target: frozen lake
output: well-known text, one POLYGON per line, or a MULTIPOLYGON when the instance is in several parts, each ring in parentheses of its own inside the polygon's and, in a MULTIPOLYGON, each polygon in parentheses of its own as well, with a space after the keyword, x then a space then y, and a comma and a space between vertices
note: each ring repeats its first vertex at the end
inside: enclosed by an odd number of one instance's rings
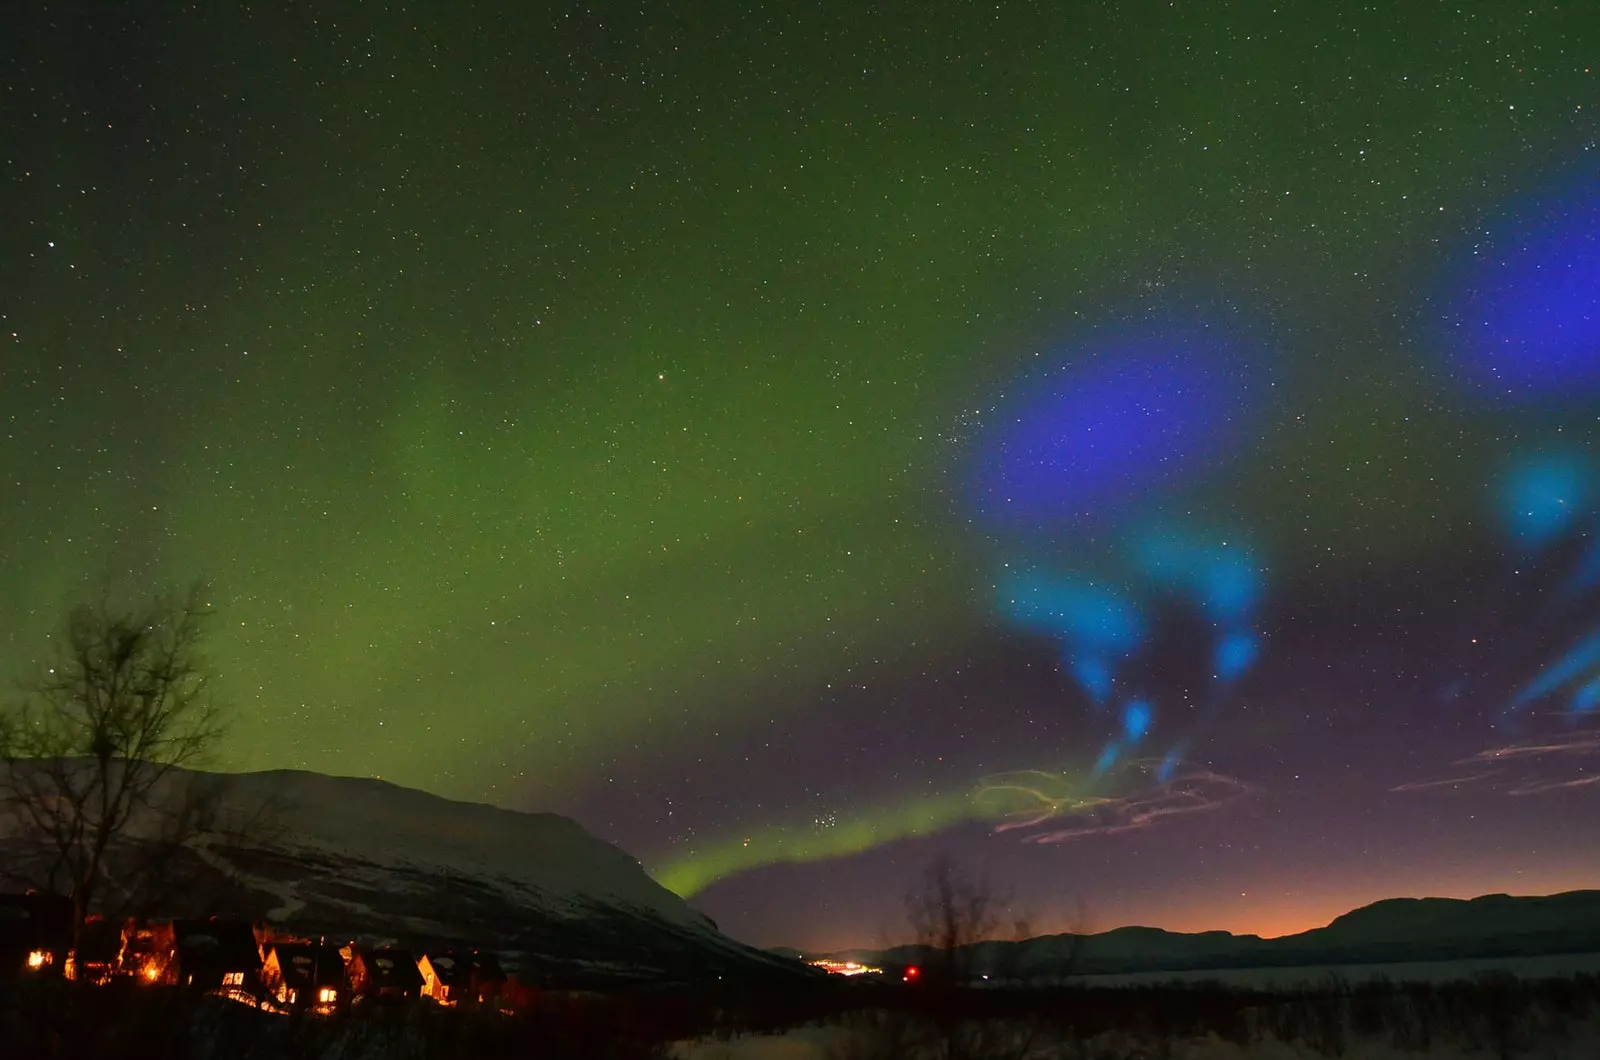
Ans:
POLYGON ((1487 974, 1509 974, 1526 980, 1600 973, 1600 953, 1502 957, 1446 961, 1397 962, 1349 965, 1297 966, 1151 972, 1074 976, 1071 983, 1092 986, 1126 986, 1165 983, 1200 983, 1217 982, 1232 986, 1278 989, 1325 982, 1333 977, 1348 982, 1379 980, 1441 983, 1473 978, 1487 974))

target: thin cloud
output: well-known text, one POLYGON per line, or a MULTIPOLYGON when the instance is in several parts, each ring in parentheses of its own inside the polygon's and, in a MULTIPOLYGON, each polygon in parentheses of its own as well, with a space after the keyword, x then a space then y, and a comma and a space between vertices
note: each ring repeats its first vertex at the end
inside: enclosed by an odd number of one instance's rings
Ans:
POLYGON ((1406 782, 1391 788, 1391 792, 1412 792, 1445 787, 1456 787, 1493 778, 1500 775, 1500 771, 1495 770, 1455 777, 1424 781, 1406 782))
POLYGON ((1600 782, 1600 775, 1591 775, 1583 777, 1558 781, 1535 782, 1510 790, 1508 794, 1515 796, 1538 794, 1551 791, 1586 787, 1600 782))
POLYGON ((1079 797, 1053 783, 1064 778, 1049 773, 1031 772, 992 778, 984 794, 1005 799, 1013 806, 995 828, 997 832, 1029 831, 1023 841, 1041 844, 1064 842, 1094 836, 1113 835, 1151 828, 1167 818, 1213 812, 1251 793, 1249 787, 1236 779, 1208 771, 1192 771, 1131 794, 1118 797, 1079 797))
POLYGON ((1455 764, 1462 765, 1478 762, 1500 761, 1535 758, 1553 755, 1588 755, 1600 753, 1600 730, 1565 734, 1541 740, 1507 745, 1482 751, 1455 764))
POLYGON ((1528 740, 1490 747, 1452 763, 1454 768, 1473 771, 1454 776, 1403 783, 1389 789, 1393 792, 1413 792, 1458 787, 1490 781, 1510 796, 1536 795, 1554 791, 1584 788, 1600 783, 1600 773, 1595 773, 1591 759, 1600 756, 1600 728, 1544 735, 1528 740))

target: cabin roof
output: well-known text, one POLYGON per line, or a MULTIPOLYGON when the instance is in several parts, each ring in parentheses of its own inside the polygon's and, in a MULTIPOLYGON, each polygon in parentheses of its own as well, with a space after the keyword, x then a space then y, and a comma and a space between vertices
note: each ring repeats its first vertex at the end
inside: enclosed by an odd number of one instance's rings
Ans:
POLYGON ((284 982, 292 988, 301 989, 331 986, 343 986, 345 969, 344 959, 336 947, 305 943, 276 943, 271 946, 270 953, 284 982))
POLYGON ((380 988, 415 989, 422 987, 423 978, 415 956, 411 951, 395 948, 375 948, 356 947, 353 952, 360 959, 372 986, 380 988))
POLYGON ((427 958, 440 982, 448 987, 472 982, 475 971, 477 982, 494 982, 506 979, 497 959, 492 954, 456 951, 443 951, 426 954, 427 958))
POLYGON ((111 963, 117 960, 122 950, 123 926, 122 922, 96 916, 86 920, 78 943, 76 957, 79 962, 111 963))
POLYGON ((206 920, 174 920, 173 927, 175 946, 181 963, 190 970, 206 967, 222 971, 255 971, 261 968, 261 955, 250 922, 213 918, 206 920))

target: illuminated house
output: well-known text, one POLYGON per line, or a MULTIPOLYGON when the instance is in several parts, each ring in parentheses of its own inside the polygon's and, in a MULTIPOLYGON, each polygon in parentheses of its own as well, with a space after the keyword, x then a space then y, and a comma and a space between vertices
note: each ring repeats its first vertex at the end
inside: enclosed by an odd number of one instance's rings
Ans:
POLYGON ((295 1008, 324 1012, 332 1012, 349 1002, 345 960, 338 948, 319 943, 277 942, 269 947, 262 974, 267 992, 282 1004, 295 1008))
POLYGON ((124 941, 124 925, 119 921, 100 916, 91 916, 84 922, 76 948, 66 968, 68 977, 78 981, 99 984, 106 983, 118 973, 124 941))
POLYGON ((346 961, 347 979, 353 996, 369 1000, 391 1001, 414 1000, 421 996, 424 983, 424 978, 417 961, 410 951, 390 948, 374 948, 352 945, 340 950, 346 961))
POLYGON ((0 979, 29 975, 54 975, 63 973, 71 947, 73 912, 70 898, 31 890, 28 894, 0 896, 0 979))
POLYGON ((506 976, 493 956, 475 951, 471 952, 449 951, 423 955, 417 962, 424 981, 422 993, 442 1005, 451 1006, 462 1004, 484 1003, 498 996, 506 981, 506 976))
POLYGON ((175 981, 176 961, 176 946, 174 928, 171 922, 129 923, 124 926, 122 948, 117 969, 121 975, 132 977, 145 984, 167 984, 175 981))
POLYGON ((181 986, 204 990, 235 990, 253 992, 259 987, 262 967, 261 954, 251 924, 246 921, 211 918, 206 920, 177 920, 173 922, 174 947, 169 967, 169 980, 181 986))

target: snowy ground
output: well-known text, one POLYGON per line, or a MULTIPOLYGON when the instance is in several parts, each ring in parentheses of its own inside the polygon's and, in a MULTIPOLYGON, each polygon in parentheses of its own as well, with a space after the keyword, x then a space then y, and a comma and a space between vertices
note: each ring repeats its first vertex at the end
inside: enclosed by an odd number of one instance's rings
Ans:
MULTIPOLYGON (((1082 977, 1076 981, 1087 986, 1143 986, 1174 982, 1191 985, 1209 982, 1271 991, 1293 1010, 1300 998, 1346 997, 1345 1006, 1331 1021, 1338 1029, 1321 1040, 1286 1042, 1263 1032, 1245 1046, 1210 1035, 1181 1039, 1155 1039, 1114 1032, 1068 1042, 1039 1031, 1028 1048, 991 1029, 983 1040, 990 1044, 963 1055, 1018 1060, 1291 1060, 1330 1056, 1364 1060, 1431 1058, 1435 1060, 1600 1060, 1600 1017, 1591 1001, 1562 1007, 1559 989, 1546 994, 1541 983, 1600 974, 1600 953, 1471 961, 1423 962, 1361 966, 1246 969, 1206 972, 1082 977), (1473 1006, 1492 1003, 1493 989, 1471 994, 1466 1017, 1441 1002, 1433 987, 1419 988, 1434 1006, 1424 1020, 1400 988, 1375 995, 1390 1013, 1383 1022, 1361 1024, 1386 1030, 1364 1036, 1352 1033, 1350 993, 1325 990, 1335 979, 1352 987, 1379 979, 1394 983, 1460 984, 1473 991, 1496 981, 1482 976, 1518 978, 1526 988, 1508 1019, 1497 1025, 1488 1010, 1473 1006), (1418 1029, 1426 1022, 1433 1030, 1419 1038, 1418 1029), (1429 1048, 1403 1045, 1429 1039, 1429 1048), (1298 986, 1321 987, 1308 993, 1294 989, 1298 986)), ((919 1049, 915 1031, 896 1040, 892 1027, 907 1027, 905 1016, 860 1013, 772 1035, 677 1043, 673 1060, 939 1060, 944 1051, 919 1049)), ((1248 1026, 1278 1028, 1281 1033, 1303 1034, 1305 1023, 1257 1022, 1248 1026)))
MULTIPOLYGON (((1467 1048, 1452 1044, 1437 1044, 1425 1052, 1399 1048, 1389 1042, 1377 1040, 1353 1040, 1342 1053, 1336 1054, 1270 1039, 1241 1046, 1214 1037, 1166 1041, 1153 1041, 1118 1035, 1104 1035, 1082 1042, 1041 1044, 1020 1058, 1008 1053, 1008 1060, 1192 1060, 1310 1060, 1339 1054, 1345 1060, 1502 1060, 1503 1054, 1491 1047, 1467 1048)), ((809 1027, 774 1036, 747 1037, 728 1042, 679 1043, 672 1054, 675 1060, 872 1060, 886 1060, 889 1054, 840 1027, 809 1027)), ((1571 1028, 1561 1038, 1523 1044, 1508 1055, 1516 1060, 1595 1060, 1600 1057, 1600 1025, 1593 1021, 1571 1028)), ((908 1055, 896 1060, 916 1060, 908 1055)))
POLYGON ((1359 965, 1272 967, 1173 972, 1150 972, 1113 975, 1087 975, 1074 977, 1073 983, 1086 986, 1128 986, 1173 983, 1196 984, 1210 982, 1255 989, 1290 989, 1301 986, 1321 984, 1335 978, 1348 984, 1374 980, 1443 983, 1470 979, 1487 974, 1507 974, 1525 981, 1600 973, 1600 953, 1505 957, 1449 961, 1403 962, 1359 965))

